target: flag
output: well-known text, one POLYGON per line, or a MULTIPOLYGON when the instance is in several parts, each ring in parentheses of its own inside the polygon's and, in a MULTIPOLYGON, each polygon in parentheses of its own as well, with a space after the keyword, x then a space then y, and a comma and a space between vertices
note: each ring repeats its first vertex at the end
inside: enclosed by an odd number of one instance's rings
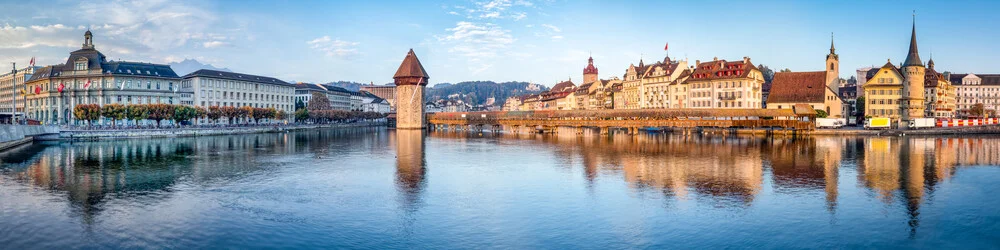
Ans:
POLYGON ((35 65, 35 57, 33 57, 31 58, 29 63, 31 67, 34 67, 35 65))
POLYGON ((84 89, 88 89, 91 84, 91 80, 88 79, 86 83, 85 83, 83 87, 84 89))
POLYGON ((666 43, 664 49, 665 51, 668 50, 669 43, 666 43))
POLYGON ((122 89, 123 91, 124 87, 125 82, 120 80, 119 79, 120 85, 119 87, 121 91, 122 89))
POLYGON ((41 90, 42 90, 40 86, 41 85, 37 86, 36 86, 35 90, 35 94, 40 94, 41 90))
POLYGON ((66 86, 62 83, 61 82, 57 89, 60 93, 63 92, 63 91, 65 87, 66 86))

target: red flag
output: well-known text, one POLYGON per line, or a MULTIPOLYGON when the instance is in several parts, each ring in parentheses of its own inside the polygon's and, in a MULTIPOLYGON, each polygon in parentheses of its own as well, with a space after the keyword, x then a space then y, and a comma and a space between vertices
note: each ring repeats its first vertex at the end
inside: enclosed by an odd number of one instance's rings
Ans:
POLYGON ((665 51, 669 49, 668 48, 669 43, 666 43, 664 49, 665 51))
POLYGON ((61 82, 57 89, 60 93, 63 92, 65 85, 62 83, 61 82))
POLYGON ((41 90, 41 87, 40 86, 36 86, 35 90, 35 94, 40 94, 41 90))
POLYGON ((85 89, 88 89, 91 84, 91 80, 89 80, 84 84, 83 88, 85 89))
POLYGON ((29 63, 31 67, 34 67, 35 65, 35 57, 33 57, 31 58, 29 63))

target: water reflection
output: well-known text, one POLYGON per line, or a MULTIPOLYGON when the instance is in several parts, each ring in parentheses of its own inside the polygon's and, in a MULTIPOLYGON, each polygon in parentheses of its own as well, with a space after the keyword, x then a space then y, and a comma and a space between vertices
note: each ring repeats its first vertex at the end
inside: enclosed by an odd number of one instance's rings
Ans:
POLYGON ((394 139, 396 140, 396 175, 395 182, 401 198, 402 205, 406 211, 415 211, 419 205, 421 192, 425 185, 426 160, 424 151, 425 143, 424 130, 396 130, 394 139))
POLYGON ((78 228, 34 234, 64 225, 81 225, 99 238, 119 238, 90 244, 95 247, 113 247, 136 238, 155 239, 166 232, 193 232, 183 246, 229 246, 244 248, 263 242, 291 248, 371 248, 382 246, 429 248, 483 248, 485 242, 519 239, 499 246, 503 248, 537 248, 551 242, 568 249, 583 244, 594 246, 614 245, 652 248, 675 239, 731 241, 733 233, 751 236, 738 238, 760 246, 811 247, 811 240, 790 245, 768 245, 777 234, 814 229, 824 243, 857 238, 855 233, 875 232, 877 237, 892 238, 894 233, 920 239, 922 234, 937 239, 975 229, 991 230, 990 210, 967 186, 976 185, 983 190, 997 187, 968 177, 972 166, 1000 166, 1000 137, 775 137, 649 134, 640 136, 513 135, 374 129, 323 129, 288 133, 189 138, 176 138, 35 144, 0 153, 0 214, 14 214, 17 218, 0 220, 0 241, 26 238, 25 246, 54 234, 67 239, 80 234, 78 228), (171 224, 159 220, 147 225, 134 217, 160 215, 149 211, 163 212, 169 217, 190 217, 191 222, 171 224), (280 238, 314 244, 282 245, 280 241, 218 242, 222 238, 280 238), (67 210, 48 213, 29 211, 35 207, 57 207, 66 203, 67 210), (116 229, 138 220, 136 231, 118 235, 116 229), (72 223, 45 222, 43 216, 67 217, 72 223), (950 226, 941 224, 986 217, 980 222, 950 226), (948 184, 964 177, 964 186, 948 184), (465 245, 448 243, 461 237, 465 245))

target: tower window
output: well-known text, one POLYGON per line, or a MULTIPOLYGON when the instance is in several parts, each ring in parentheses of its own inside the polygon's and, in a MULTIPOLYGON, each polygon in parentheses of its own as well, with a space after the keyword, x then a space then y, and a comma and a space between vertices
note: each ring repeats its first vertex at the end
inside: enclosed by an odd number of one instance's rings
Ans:
POLYGON ((832 64, 831 62, 830 66, 830 70, 834 70, 834 66, 835 67, 833 62, 832 64))

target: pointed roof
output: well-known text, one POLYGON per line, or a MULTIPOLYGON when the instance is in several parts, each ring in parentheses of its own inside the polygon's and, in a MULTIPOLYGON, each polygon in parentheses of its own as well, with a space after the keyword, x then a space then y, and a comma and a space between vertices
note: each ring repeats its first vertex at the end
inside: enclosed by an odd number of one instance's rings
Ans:
POLYGON ((919 57, 917 46, 915 31, 915 15, 914 18, 911 33, 911 37, 908 54, 902 66, 923 66, 922 62, 919 57))
POLYGON ((424 68, 415 54, 412 48, 411 48, 393 77, 394 78, 415 77, 427 79, 429 76, 426 72, 424 68))

